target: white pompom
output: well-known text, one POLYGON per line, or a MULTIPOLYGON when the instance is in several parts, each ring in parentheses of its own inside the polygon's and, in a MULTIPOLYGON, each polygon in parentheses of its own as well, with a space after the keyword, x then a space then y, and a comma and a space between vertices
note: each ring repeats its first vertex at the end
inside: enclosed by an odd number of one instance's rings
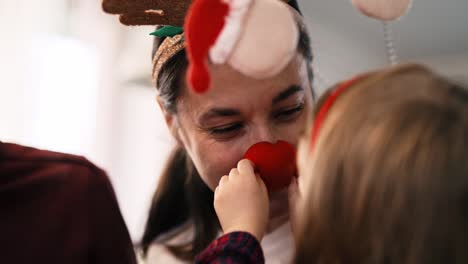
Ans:
POLYGON ((284 2, 275 0, 254 0, 248 14, 244 22, 242 34, 239 39, 231 55, 227 61, 230 66, 247 76, 257 79, 262 79, 274 76, 282 71, 290 62, 296 54, 297 47, 299 39, 299 31, 297 23, 291 10, 284 2))
POLYGON ((411 5, 411 0, 351 0, 352 4, 360 11, 364 14, 370 17, 381 20, 386 21, 390 21, 395 20, 399 18, 405 14, 411 5))

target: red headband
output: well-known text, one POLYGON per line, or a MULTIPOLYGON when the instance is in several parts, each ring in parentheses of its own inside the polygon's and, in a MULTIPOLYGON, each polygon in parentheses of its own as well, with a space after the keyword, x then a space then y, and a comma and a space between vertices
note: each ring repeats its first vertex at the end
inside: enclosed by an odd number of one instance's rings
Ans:
POLYGON ((332 92, 328 97, 320 109, 315 119, 313 124, 311 136, 310 145, 311 150, 314 148, 315 142, 318 136, 318 132, 319 132, 328 113, 338 97, 348 88, 354 84, 362 78, 359 75, 358 77, 351 79, 340 84, 337 89, 332 92))

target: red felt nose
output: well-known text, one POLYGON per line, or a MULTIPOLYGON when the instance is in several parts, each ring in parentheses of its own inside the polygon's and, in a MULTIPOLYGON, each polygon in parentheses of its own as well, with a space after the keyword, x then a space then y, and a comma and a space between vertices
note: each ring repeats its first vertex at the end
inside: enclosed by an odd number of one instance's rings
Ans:
POLYGON ((254 163, 257 171, 265 183, 269 191, 272 192, 280 190, 288 186, 296 173, 296 164, 295 159, 296 155, 296 151, 294 146, 285 141, 279 141, 275 144, 264 142, 256 143, 248 149, 244 156, 244 158, 248 159, 254 163))

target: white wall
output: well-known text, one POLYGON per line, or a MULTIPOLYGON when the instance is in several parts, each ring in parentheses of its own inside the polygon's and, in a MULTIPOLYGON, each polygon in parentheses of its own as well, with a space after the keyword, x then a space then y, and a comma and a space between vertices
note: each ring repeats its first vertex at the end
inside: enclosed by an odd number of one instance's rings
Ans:
POLYGON ((113 184, 125 219, 134 240, 140 239, 149 205, 161 170, 173 145, 155 100, 155 89, 149 86, 151 63, 150 58, 152 39, 149 35, 153 27, 127 28, 119 24, 117 17, 104 14, 100 8, 100 1, 90 0, 71 1, 61 0, 0 0, 0 57, 2 61, 0 65, 0 140, 18 143, 51 150, 83 155, 107 171, 113 184), (134 82, 139 79, 142 85, 134 82))
MULTIPOLYGON (((430 56, 421 58, 413 59, 430 66, 435 70, 440 73, 451 78, 463 80, 468 80, 468 49, 466 53, 453 54, 442 56, 441 55, 435 56, 430 56)), ((410 58, 408 61, 412 61, 410 58)))
POLYGON ((120 107, 117 113, 118 119, 115 134, 117 144, 115 150, 114 165, 111 171, 116 190, 120 197, 121 207, 135 241, 140 238, 144 227, 149 205, 156 187, 158 177, 174 144, 165 126, 163 117, 156 105, 154 90, 144 86, 129 86, 122 89, 118 103, 120 107))

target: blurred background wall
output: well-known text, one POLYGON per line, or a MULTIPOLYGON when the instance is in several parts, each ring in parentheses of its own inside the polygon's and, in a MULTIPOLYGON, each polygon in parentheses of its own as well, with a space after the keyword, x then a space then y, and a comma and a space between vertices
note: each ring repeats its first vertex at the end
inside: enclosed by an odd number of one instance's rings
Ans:
MULTIPOLYGON (((150 82, 151 61, 150 57, 152 40, 148 34, 152 31, 151 27, 126 28, 118 23, 117 17, 106 15, 100 10, 100 0, 0 0, 0 140, 86 156, 109 173, 118 197, 121 208, 134 240, 139 240, 151 197, 157 184, 158 176, 174 143, 169 136, 155 101, 155 91, 150 82)), ((318 77, 314 86, 321 91, 336 82, 360 72, 388 65, 381 23, 360 15, 347 0, 302 0, 301 4, 312 36, 315 59, 314 65, 318 77)), ((399 21, 391 24, 400 61, 414 61, 428 64, 438 71, 468 83, 468 0, 415 0, 411 12, 399 21)))

